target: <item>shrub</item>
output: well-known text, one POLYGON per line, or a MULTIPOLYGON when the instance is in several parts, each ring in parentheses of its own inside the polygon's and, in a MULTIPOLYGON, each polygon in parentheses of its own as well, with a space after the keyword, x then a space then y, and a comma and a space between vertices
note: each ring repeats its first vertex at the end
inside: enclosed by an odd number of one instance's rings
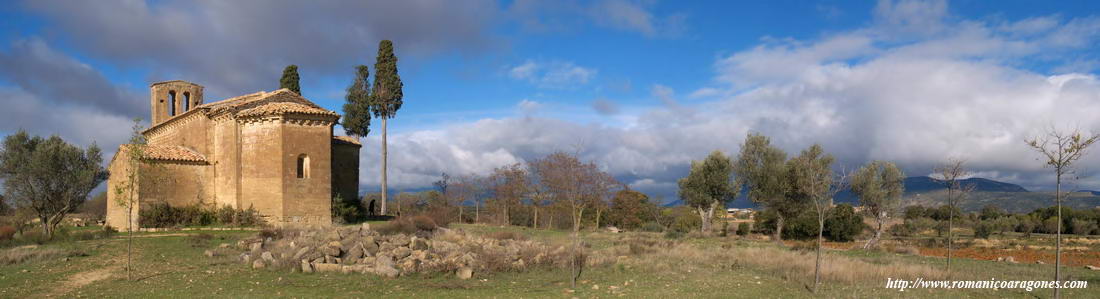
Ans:
POLYGON ((845 204, 840 204, 835 207, 828 219, 825 220, 824 234, 827 239, 831 241, 842 242, 850 242, 863 231, 866 225, 863 221, 862 217, 855 213, 854 209, 851 205, 845 204))
POLYGON ((893 236, 904 237, 909 237, 915 234, 917 230, 915 226, 912 221, 907 219, 903 223, 891 226, 887 231, 893 236))
POLYGON ((746 236, 750 231, 750 227, 749 223, 745 222, 741 222, 740 224, 739 222, 737 229, 736 234, 740 236, 746 236))
POLYGON ((487 235, 488 238, 500 240, 525 240, 528 238, 521 234, 511 231, 497 231, 487 235))
POLYGON ((417 226, 408 218, 404 217, 400 217, 383 224, 379 225, 376 229, 380 234, 385 235, 392 235, 401 233, 405 234, 412 235, 418 232, 417 226))
POLYGON ((339 194, 335 194, 332 199, 331 206, 331 215, 334 222, 339 223, 353 223, 365 217, 365 209, 363 209, 361 204, 358 203, 356 199, 345 199, 339 194))
POLYGON ((6 225, 4 226, 0 226, 0 241, 4 241, 11 240, 16 232, 16 228, 14 226, 6 225))
POLYGON ((974 227, 974 236, 977 238, 988 239, 990 235, 994 232, 995 228, 993 224, 989 221, 979 221, 974 227))
POLYGON ((139 222, 142 227, 155 227, 159 228, 189 226, 227 225, 238 226, 256 226, 262 224, 262 218, 256 210, 251 207, 245 210, 224 206, 220 208, 204 208, 198 205, 179 207, 174 207, 164 203, 158 203, 145 208, 141 209, 139 222))
POLYGON ((670 230, 672 229, 665 231, 664 237, 670 239, 678 239, 683 237, 684 233, 680 231, 676 230, 670 230))
POLYGON ((647 222, 642 225, 641 224, 640 230, 646 232, 662 232, 664 231, 664 227, 659 224, 655 222, 647 222))

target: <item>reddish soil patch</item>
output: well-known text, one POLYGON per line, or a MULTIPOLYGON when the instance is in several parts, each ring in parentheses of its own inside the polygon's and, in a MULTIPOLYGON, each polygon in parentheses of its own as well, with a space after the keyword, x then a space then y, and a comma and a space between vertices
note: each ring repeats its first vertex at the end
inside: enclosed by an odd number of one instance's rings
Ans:
MULTIPOLYGON (((1018 250, 969 247, 953 250, 952 256, 957 257, 974 259, 995 261, 1000 257, 1006 257, 1011 256, 1016 262, 1023 263, 1036 263, 1038 260, 1048 264, 1053 264, 1055 260, 1055 253, 1051 250, 1045 250, 1023 249, 1018 250)), ((1064 265, 1071 266, 1100 265, 1100 251, 1092 250, 1087 251, 1063 251, 1062 256, 1062 261, 1064 265)), ((947 252, 946 248, 920 248, 920 254, 924 256, 946 257, 947 252)))

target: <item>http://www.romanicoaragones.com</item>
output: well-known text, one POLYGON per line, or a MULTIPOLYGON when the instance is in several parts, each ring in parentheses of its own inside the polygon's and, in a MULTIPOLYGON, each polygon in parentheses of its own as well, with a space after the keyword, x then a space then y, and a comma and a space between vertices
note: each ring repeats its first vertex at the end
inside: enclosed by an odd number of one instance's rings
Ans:
POLYGON ((1087 288, 1088 281, 1038 281, 1016 280, 998 280, 994 278, 987 280, 926 280, 919 278, 912 280, 896 279, 888 278, 886 284, 886 288, 902 291, 909 289, 936 288, 945 289, 1024 289, 1027 291, 1031 291, 1035 289, 1069 288, 1087 288))

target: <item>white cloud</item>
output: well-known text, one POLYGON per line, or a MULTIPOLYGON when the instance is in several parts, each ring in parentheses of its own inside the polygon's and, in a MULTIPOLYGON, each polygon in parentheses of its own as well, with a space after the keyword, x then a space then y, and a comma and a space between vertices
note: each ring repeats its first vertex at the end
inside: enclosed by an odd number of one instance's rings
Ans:
POLYGON ((527 99, 522 99, 517 105, 517 107, 522 114, 526 116, 530 116, 538 112, 544 105, 536 101, 531 100, 527 99))
POLYGON ((528 60, 523 63, 509 68, 508 72, 508 76, 514 79, 527 81, 541 88, 567 89, 586 84, 595 77, 598 71, 596 69, 579 66, 572 62, 564 61, 542 61, 528 60))
MULTIPOLYGON (((772 137, 774 143, 792 154, 816 142, 851 169, 873 159, 897 161, 909 175, 928 175, 934 166, 951 157, 966 159, 971 170, 982 176, 1018 183, 1032 189, 1050 187, 1053 178, 1037 157, 1022 141, 1054 123, 1062 127, 1074 126, 1100 134, 1100 78, 1089 73, 1048 74, 1018 67, 1041 53, 1073 50, 1079 43, 1046 43, 1047 34, 1020 34, 1037 30, 1056 32, 1082 27, 1076 19, 1049 25, 1021 25, 1012 30, 1002 30, 1004 24, 955 20, 935 3, 923 6, 906 2, 892 5, 882 15, 899 21, 880 22, 867 27, 810 40, 771 42, 716 59, 713 83, 696 89, 692 94, 714 100, 692 105, 676 103, 674 89, 657 83, 651 87, 651 96, 668 104, 635 115, 635 123, 624 128, 536 117, 491 119, 449 127, 435 137, 390 145, 411 164, 391 163, 394 172, 410 179, 400 184, 426 186, 441 169, 452 173, 485 172, 496 166, 527 160, 559 150, 578 151, 583 159, 595 161, 624 182, 656 194, 675 196, 675 180, 686 174, 689 163, 716 149, 735 154, 747 132, 759 132, 772 137), (944 29, 903 42, 882 34, 884 27, 920 23, 910 16, 936 16, 944 29)), ((1080 178, 1078 188, 1100 188, 1096 175, 1080 178)), ((1093 171, 1083 166, 1100 164, 1100 153, 1093 153, 1080 163, 1083 173, 1093 171)), ((1096 39, 1095 34, 1076 37, 1085 40, 1096 39)))

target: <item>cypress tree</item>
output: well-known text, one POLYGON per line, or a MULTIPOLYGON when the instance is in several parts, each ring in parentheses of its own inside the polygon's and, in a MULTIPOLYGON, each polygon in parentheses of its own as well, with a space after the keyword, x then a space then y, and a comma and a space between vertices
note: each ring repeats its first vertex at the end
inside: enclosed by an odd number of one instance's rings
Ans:
POLYGON ((382 40, 379 45, 375 66, 376 76, 371 97, 371 110, 375 116, 382 119, 382 157, 381 178, 382 198, 380 211, 384 215, 386 214, 387 198, 387 119, 392 118, 401 106, 403 95, 402 89, 403 85, 397 71, 397 58, 393 52, 393 46, 391 40, 382 40))
POLYGON ((301 94, 300 90, 298 68, 296 65, 288 65, 284 70, 282 76, 279 81, 280 83, 280 89, 285 88, 290 90, 296 93, 301 94))
POLYGON ((356 66, 356 74, 352 84, 348 87, 346 97, 346 102, 343 106, 344 115, 342 124, 347 135, 351 136, 362 137, 368 135, 371 117, 370 112, 370 93, 369 70, 367 66, 363 65, 356 66))

